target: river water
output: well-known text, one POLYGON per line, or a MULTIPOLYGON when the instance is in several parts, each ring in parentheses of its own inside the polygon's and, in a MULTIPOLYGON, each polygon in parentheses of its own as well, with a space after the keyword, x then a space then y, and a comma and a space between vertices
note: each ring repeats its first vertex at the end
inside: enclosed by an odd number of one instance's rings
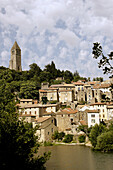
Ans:
POLYGON ((91 150, 91 148, 83 146, 72 146, 58 145, 60 146, 55 146, 41 147, 39 151, 40 155, 41 154, 45 152, 51 151, 51 157, 49 161, 47 161, 46 166, 47 170, 113 170, 113 153, 107 153, 95 152, 91 150))

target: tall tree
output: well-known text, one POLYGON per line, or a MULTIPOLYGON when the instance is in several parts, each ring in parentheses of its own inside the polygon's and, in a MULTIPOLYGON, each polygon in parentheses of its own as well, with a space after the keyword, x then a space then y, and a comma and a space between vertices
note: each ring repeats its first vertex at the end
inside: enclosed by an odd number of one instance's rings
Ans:
POLYGON ((64 80, 67 82, 65 83, 70 83, 73 79, 73 75, 70 71, 66 70, 64 73, 64 80))
POLYGON ((51 77, 51 79, 55 79, 57 76, 57 70, 54 62, 52 60, 51 64, 46 65, 44 70, 45 72, 49 72, 51 77))
POLYGON ((42 70, 41 69, 36 63, 32 63, 34 64, 29 65, 30 68, 29 72, 30 78, 34 77, 34 75, 39 76, 42 70))
POLYGON ((26 170, 24 169, 31 170, 43 170, 45 169, 44 164, 48 158, 49 156, 48 154, 44 154, 44 156, 41 156, 34 158, 34 153, 38 153, 37 152, 39 145, 37 142, 37 138, 35 135, 36 129, 32 128, 32 124, 26 123, 22 121, 19 121, 18 116, 17 110, 15 105, 14 96, 11 92, 10 88, 7 87, 4 81, 0 81, 0 169, 5 170, 9 169, 9 168, 13 170, 26 170))
POLYGON ((101 123, 100 125, 96 124, 94 124, 96 125, 92 127, 90 134, 90 139, 93 147, 95 148, 97 144, 97 137, 106 131, 106 126, 101 123))

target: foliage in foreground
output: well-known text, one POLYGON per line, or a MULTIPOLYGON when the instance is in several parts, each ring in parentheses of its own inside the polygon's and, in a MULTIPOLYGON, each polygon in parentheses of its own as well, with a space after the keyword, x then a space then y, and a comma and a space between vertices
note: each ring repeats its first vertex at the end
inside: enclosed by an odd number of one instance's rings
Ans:
POLYGON ((95 43, 94 44, 92 53, 94 58, 97 59, 99 58, 100 60, 98 63, 98 67, 103 69, 103 73, 105 74, 109 74, 107 73, 111 74, 111 77, 113 77, 113 68, 112 64, 113 56, 113 52, 110 52, 106 57, 103 53, 102 46, 101 47, 100 43, 97 42, 95 43))
POLYGON ((48 159, 50 155, 45 153, 44 155, 40 157, 38 156, 34 158, 34 153, 37 153, 39 146, 37 142, 37 138, 35 135, 36 128, 34 129, 31 124, 23 122, 18 120, 18 113, 17 115, 13 94, 11 93, 11 89, 7 88, 6 84, 2 81, 2 83, 0 80, 0 169, 25 170, 25 169, 30 170, 43 170, 45 169, 44 165, 45 163, 48 159))

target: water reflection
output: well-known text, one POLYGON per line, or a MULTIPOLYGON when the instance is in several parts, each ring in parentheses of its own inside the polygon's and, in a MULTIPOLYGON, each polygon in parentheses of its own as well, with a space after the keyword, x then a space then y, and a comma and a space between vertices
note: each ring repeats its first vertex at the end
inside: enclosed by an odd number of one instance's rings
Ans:
POLYGON ((82 146, 54 146, 50 147, 41 147, 40 152, 41 155, 44 151, 45 152, 51 151, 51 156, 50 160, 46 163, 47 170, 112 170, 113 168, 113 154, 111 154, 96 152, 92 151, 90 148, 82 146))

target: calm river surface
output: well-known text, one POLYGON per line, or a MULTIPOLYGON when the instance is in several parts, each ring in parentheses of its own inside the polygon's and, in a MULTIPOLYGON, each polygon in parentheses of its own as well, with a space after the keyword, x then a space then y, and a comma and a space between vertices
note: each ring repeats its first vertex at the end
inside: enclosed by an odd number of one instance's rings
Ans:
POLYGON ((45 152, 51 151, 51 156, 50 160, 46 163, 47 170, 113 170, 113 153, 107 154, 109 153, 104 153, 96 152, 92 151, 91 148, 83 146, 70 146, 58 145, 60 146, 55 146, 41 147, 39 151, 40 155, 41 154, 45 152))

